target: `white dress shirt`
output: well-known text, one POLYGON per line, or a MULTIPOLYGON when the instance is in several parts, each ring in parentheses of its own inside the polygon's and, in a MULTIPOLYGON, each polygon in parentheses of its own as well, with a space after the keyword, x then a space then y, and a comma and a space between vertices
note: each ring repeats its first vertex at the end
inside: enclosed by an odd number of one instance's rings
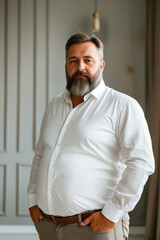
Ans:
POLYGON ((28 189, 29 207, 37 205, 47 214, 62 216, 70 216, 90 210, 98 209, 102 209, 102 213, 113 222, 117 222, 125 213, 130 211, 134 208, 140 197, 149 175, 154 172, 154 160, 150 136, 145 118, 142 110, 138 103, 132 98, 124 94, 118 92, 106 86, 103 81, 91 92, 84 96, 84 102, 73 108, 69 92, 67 91, 55 97, 51 102, 43 118, 39 140, 35 152, 28 189))

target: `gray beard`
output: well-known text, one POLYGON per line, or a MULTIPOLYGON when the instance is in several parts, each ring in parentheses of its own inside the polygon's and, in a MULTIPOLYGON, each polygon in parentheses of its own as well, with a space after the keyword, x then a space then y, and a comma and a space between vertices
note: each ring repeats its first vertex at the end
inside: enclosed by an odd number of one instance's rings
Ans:
POLYGON ((67 84, 66 89, 68 89, 72 95, 79 96, 83 96, 90 92, 97 87, 100 82, 101 82, 102 78, 102 74, 101 67, 91 79, 89 75, 85 73, 83 75, 83 72, 79 72, 79 71, 70 78, 67 73, 67 71, 66 70, 66 74, 67 84), (86 76, 86 78, 85 79, 81 78, 79 79, 75 79, 76 75, 78 75, 78 74, 86 76))
POLYGON ((83 96, 87 94, 87 93, 91 91, 91 88, 89 84, 87 82, 84 86, 84 83, 83 85, 80 83, 81 79, 79 79, 79 81, 75 84, 72 85, 70 89, 70 93, 73 95, 78 96, 83 96))

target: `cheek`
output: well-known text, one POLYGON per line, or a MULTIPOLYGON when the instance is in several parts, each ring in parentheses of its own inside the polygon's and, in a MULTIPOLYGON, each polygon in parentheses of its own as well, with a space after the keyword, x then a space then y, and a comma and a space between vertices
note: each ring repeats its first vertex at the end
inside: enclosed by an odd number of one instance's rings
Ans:
POLYGON ((96 69, 93 70, 93 69, 89 71, 88 72, 91 77, 92 77, 98 72, 94 70, 96 69))
POLYGON ((67 67, 67 73, 70 78, 76 71, 77 70, 73 67, 67 67))

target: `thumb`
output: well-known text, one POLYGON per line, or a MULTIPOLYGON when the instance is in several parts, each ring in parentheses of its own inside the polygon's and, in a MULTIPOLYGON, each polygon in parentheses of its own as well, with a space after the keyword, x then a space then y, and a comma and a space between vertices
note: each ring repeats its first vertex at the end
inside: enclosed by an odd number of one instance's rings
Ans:
POLYGON ((43 219, 43 215, 41 211, 40 210, 39 208, 37 211, 37 216, 39 219, 43 219))
POLYGON ((91 215, 87 218, 81 223, 81 226, 85 226, 89 224, 92 220, 93 218, 93 214, 91 215))

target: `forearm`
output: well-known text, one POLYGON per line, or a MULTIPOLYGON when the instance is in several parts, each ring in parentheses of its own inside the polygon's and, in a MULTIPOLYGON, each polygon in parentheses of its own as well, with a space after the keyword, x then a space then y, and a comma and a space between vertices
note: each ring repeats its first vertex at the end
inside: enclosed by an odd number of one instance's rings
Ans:
POLYGON ((111 220, 111 221, 116 222, 126 213, 132 211, 135 206, 139 200, 141 196, 144 186, 147 180, 149 175, 152 172, 150 166, 148 169, 147 163, 145 167, 143 161, 139 161, 139 164, 135 161, 131 162, 130 163, 126 168, 118 185, 112 197, 109 202, 108 201, 102 210, 103 215, 111 220))
POLYGON ((35 155, 34 159, 33 160, 30 176, 30 178, 27 191, 28 193, 28 199, 29 207, 35 206, 37 204, 36 197, 36 188, 37 178, 38 170, 41 158, 41 156, 39 155, 35 155))

